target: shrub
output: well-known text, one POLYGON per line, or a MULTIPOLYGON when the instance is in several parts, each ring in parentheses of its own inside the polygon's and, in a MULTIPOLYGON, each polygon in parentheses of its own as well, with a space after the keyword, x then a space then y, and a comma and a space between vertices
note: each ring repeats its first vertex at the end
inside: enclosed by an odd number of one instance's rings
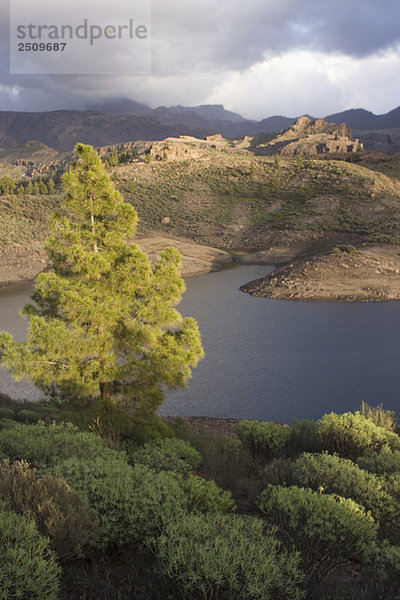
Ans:
POLYGON ((132 413, 127 411, 124 407, 111 403, 104 403, 96 402, 90 403, 84 399, 78 400, 73 400, 62 405, 56 417, 57 422, 71 423, 83 431, 89 431, 95 434, 99 437, 117 444, 123 439, 130 436, 135 428, 135 424, 132 413))
POLYGON ((400 449, 400 439, 398 435, 388 431, 376 425, 370 420, 364 417, 359 411, 355 413, 346 413, 339 415, 332 413, 323 416, 319 422, 320 426, 319 432, 323 449, 336 454, 342 457, 354 460, 372 450, 378 450, 386 445, 393 449, 400 449))
POLYGON ((189 511, 208 512, 217 513, 230 512, 236 508, 235 502, 230 492, 219 488, 213 480, 208 481, 196 475, 190 475, 186 478, 180 477, 179 481, 185 496, 185 506, 189 511))
POLYGON ((250 451, 255 458, 262 458, 267 459, 281 455, 290 437, 290 431, 288 427, 270 422, 265 422, 242 420, 235 427, 240 439, 243 443, 250 451))
POLYGON ((392 451, 389 447, 383 446, 379 452, 371 452, 361 457, 357 461, 358 465, 363 469, 372 473, 383 475, 388 475, 396 473, 400 473, 400 451, 396 450, 392 451))
POLYGON ((372 591, 374 600, 393 600, 398 598, 398 592, 400 585, 400 547, 396 546, 392 546, 389 542, 385 541, 381 544, 370 544, 365 550, 363 564, 363 577, 367 582, 371 591, 372 591))
POLYGON ((174 423, 174 428, 178 436, 188 441, 200 452, 202 460, 201 465, 202 470, 224 487, 233 488, 239 480, 250 475, 257 467, 247 448, 244 447, 241 441, 237 438, 216 434, 210 434, 203 431, 192 431, 184 427, 179 427, 179 421, 174 423))
POLYGON ((214 598, 244 600, 297 600, 304 597, 301 585, 304 577, 299 568, 299 558, 297 554, 284 551, 273 535, 261 520, 243 516, 209 515, 188 515, 179 521, 169 523, 165 533, 158 539, 154 549, 159 559, 163 573, 176 581, 180 587, 184 598, 201 598, 206 600, 214 598))
POLYGON ((287 444, 289 453, 292 455, 296 455, 305 451, 312 452, 317 452, 321 450, 321 440, 319 434, 319 424, 313 421, 303 420, 298 421, 294 420, 290 426, 290 435, 287 444))
POLYGON ((163 470, 184 473, 197 469, 201 462, 201 458, 200 453, 187 442, 176 438, 165 438, 150 442, 132 452, 129 457, 131 462, 135 464, 143 464, 154 470, 159 471, 163 470))
POLYGON ((135 421, 133 429, 129 437, 129 441, 134 445, 140 446, 157 439, 174 437, 174 433, 172 429, 162 421, 156 415, 149 415, 144 421, 135 421))
POLYGON ((18 424, 11 429, 7 428, 0 431, 0 455, 4 455, 12 461, 23 460, 40 469, 45 469, 70 456, 84 457, 88 459, 100 456, 106 456, 116 454, 116 452, 110 449, 100 438, 93 434, 81 432, 72 425, 53 425, 47 426, 42 423, 32 425, 18 424))
POLYGON ((57 600, 58 580, 60 571, 53 553, 49 547, 48 540, 37 532, 34 520, 28 520, 20 515, 0 509, 0 536, 1 540, 0 549, 0 594, 1 600, 27 599, 32 600, 57 600))
POLYGON ((0 419, 4 419, 4 418, 8 419, 12 419, 15 417, 15 413, 14 410, 11 409, 6 407, 0 407, 0 419))
POLYGON ((177 518, 183 513, 185 502, 184 494, 180 484, 173 474, 163 472, 157 473, 142 465, 130 466, 123 456, 100 457, 90 460, 74 457, 59 463, 54 469, 55 473, 64 477, 73 489, 79 493, 97 513, 100 521, 100 534, 97 544, 100 548, 112 543, 120 545, 130 542, 142 543, 146 538, 158 535, 166 521, 177 518))
POLYGON ((389 431, 395 432, 397 424, 396 419, 395 412, 388 410, 384 410, 382 404, 376 407, 372 407, 363 401, 361 407, 361 414, 366 418, 370 420, 378 426, 383 428, 389 431))
POLYGON ((363 509, 351 500, 329 495, 321 495, 311 490, 294 487, 268 486, 261 494, 256 503, 259 509, 269 522, 278 527, 278 534, 287 547, 294 547, 301 552, 304 569, 311 581, 321 579, 334 568, 351 560, 360 557, 362 550, 376 538, 376 526, 371 517, 365 513, 363 509))
POLYGON ((277 458, 279 459, 274 459, 265 466, 262 473, 262 481, 266 484, 280 485, 284 485, 288 486, 294 483, 293 478, 293 464, 291 460, 282 458, 277 458))
POLYGON ((54 477, 48 474, 41 476, 25 462, 16 462, 11 464, 7 460, 0 462, 0 498, 7 508, 19 514, 29 514, 34 517, 39 531, 50 539, 51 546, 61 560, 68 560, 72 558, 83 556, 83 549, 97 538, 98 528, 96 516, 75 491, 71 490, 65 481, 54 477))
POLYGON ((392 498, 387 491, 383 480, 375 475, 364 471, 350 460, 341 458, 336 455, 322 454, 312 454, 304 453, 292 466, 292 481, 295 485, 330 494, 336 494, 343 497, 352 499, 371 512, 373 517, 378 520, 386 517, 393 504, 392 498))
MULTIPOLYGON (((15 426, 17 423, 14 419, 8 418, 4 418, 0 420, 0 430, 3 429, 8 429, 15 426)), ((0 456, 5 456, 4 453, 5 452, 0 451, 0 456)))
POLYGON ((23 409, 18 412, 17 416, 18 420, 28 423, 34 423, 38 421, 39 421, 40 417, 37 413, 31 410, 25 409, 23 409))

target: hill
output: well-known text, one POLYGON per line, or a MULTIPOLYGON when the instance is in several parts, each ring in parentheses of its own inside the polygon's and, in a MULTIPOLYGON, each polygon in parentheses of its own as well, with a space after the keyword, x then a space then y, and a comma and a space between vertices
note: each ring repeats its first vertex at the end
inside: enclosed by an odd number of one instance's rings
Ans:
MULTIPOLYGON (((166 139, 162 141, 139 141, 100 148, 100 154, 109 166, 113 179, 125 198, 137 208, 140 219, 139 231, 143 236, 152 233, 182 237, 204 244, 232 251, 256 251, 279 247, 284 256, 291 247, 293 255, 306 255, 320 248, 328 248, 337 243, 380 242, 396 242, 400 240, 400 187, 398 163, 368 159, 375 170, 354 162, 328 159, 326 155, 311 157, 254 156, 251 137, 230 142, 217 135, 204 140, 188 137, 166 139), (380 170, 386 170, 391 176, 383 174, 380 170)), ((45 234, 47 216, 59 203, 59 179, 71 159, 73 154, 60 154, 45 161, 26 161, 17 183, 18 196, 3 194, 1 200, 0 245, 23 244, 42 240, 45 234), (46 183, 51 179, 56 183, 55 193, 33 194, 28 189, 29 182, 46 183)), ((7 166, 0 158, 0 169, 7 171, 7 166)), ((364 153, 354 153, 354 160, 364 153)))

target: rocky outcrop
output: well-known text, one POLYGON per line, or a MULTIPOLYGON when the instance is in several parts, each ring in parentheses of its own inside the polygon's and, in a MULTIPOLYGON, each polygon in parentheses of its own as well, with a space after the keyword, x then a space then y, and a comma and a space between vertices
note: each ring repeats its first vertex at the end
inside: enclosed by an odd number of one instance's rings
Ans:
POLYGON ((290 127, 286 130, 281 132, 274 138, 258 145, 256 148, 256 154, 272 155, 277 154, 285 156, 306 155, 317 155, 331 153, 353 153, 362 150, 363 146, 358 139, 352 140, 350 130, 345 123, 339 124, 328 123, 322 119, 313 120, 306 116, 302 116, 290 127))

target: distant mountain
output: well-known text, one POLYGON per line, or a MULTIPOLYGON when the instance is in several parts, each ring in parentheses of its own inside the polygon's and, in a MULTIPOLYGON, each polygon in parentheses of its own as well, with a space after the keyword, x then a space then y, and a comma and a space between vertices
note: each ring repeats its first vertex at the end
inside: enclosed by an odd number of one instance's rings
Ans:
MULTIPOLYGON (((221 105, 203 105, 191 107, 180 106, 151 108, 143 104, 127 99, 123 98, 99 102, 90 106, 91 110, 79 111, 64 110, 51 112, 34 113, 14 112, 0 112, 0 148, 22 145, 31 140, 43 143, 59 151, 70 151, 78 141, 82 141, 98 147, 138 140, 156 140, 183 135, 188 135, 201 138, 218 133, 227 138, 231 137, 267 135, 288 129, 297 119, 278 115, 272 116, 257 122, 245 119, 237 113, 227 110, 221 105)), ((353 136, 358 137, 367 149, 391 152, 400 152, 400 106, 384 115, 376 115, 364 109, 352 109, 325 117, 326 121, 337 124, 344 123, 352 129, 353 136)))
POLYGON ((97 147, 112 144, 138 140, 161 140, 171 136, 180 135, 197 135, 201 137, 208 133, 203 131, 196 131, 184 126, 178 128, 165 125, 156 118, 151 116, 119 115, 114 115, 91 111, 64 111, 34 113, 12 112, 0 112, 0 148, 22 145, 31 140, 43 143, 59 151, 70 151, 77 142, 84 142, 97 147))
POLYGON ((378 115, 364 109, 352 109, 325 117, 325 120, 335 123, 340 123, 345 122, 347 126, 353 129, 370 131, 375 130, 388 129, 400 127, 400 106, 386 114, 378 115))
POLYGON ((101 102, 87 105, 86 109, 90 111, 102 112, 111 114, 128 115, 143 115, 151 113, 152 109, 148 106, 126 98, 119 98, 121 99, 109 100, 104 100, 101 102))

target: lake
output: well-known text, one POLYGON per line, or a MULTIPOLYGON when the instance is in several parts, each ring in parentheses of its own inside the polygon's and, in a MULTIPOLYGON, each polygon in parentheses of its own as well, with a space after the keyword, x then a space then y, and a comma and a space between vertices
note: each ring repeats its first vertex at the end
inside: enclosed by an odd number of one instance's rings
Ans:
MULTIPOLYGON (((199 323, 206 355, 195 371, 186 389, 169 394, 160 411, 163 415, 182 416, 195 415, 270 420, 289 422, 294 418, 317 419, 327 412, 343 412, 359 408, 363 400, 372 405, 383 403, 385 408, 396 410, 400 414, 400 337, 398 331, 400 320, 400 302, 374 303, 308 303, 252 297, 239 291, 240 285, 266 274, 268 267, 249 265, 187 279, 187 292, 178 308, 183 315, 195 317, 199 323)), ((18 315, 20 309, 29 299, 31 287, 0 289, 0 326, 23 340, 26 324, 18 315)), ((16 397, 34 399, 38 397, 36 390, 26 384, 14 383, 4 370, 0 374, 0 391, 16 397)))

